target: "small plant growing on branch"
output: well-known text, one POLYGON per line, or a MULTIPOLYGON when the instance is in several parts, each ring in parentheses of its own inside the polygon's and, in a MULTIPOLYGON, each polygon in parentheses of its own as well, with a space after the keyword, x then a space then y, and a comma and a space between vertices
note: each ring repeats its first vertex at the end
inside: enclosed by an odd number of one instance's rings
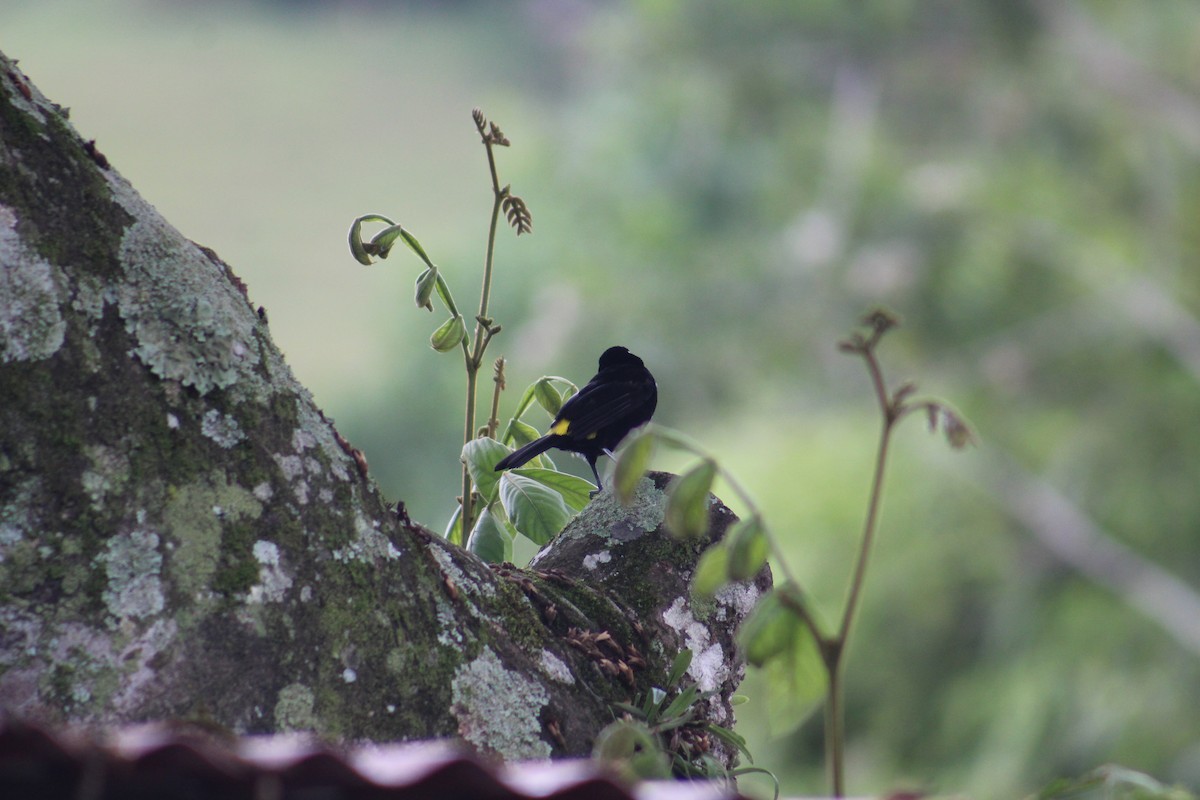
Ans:
POLYGON ((830 786, 835 797, 845 795, 845 746, 843 680, 847 645, 857 614, 869 558, 877 532, 890 445, 896 426, 909 415, 924 414, 932 431, 941 430, 952 448, 960 449, 974 441, 974 435, 959 414, 941 400, 915 397, 916 386, 909 381, 889 390, 876 352, 882 338, 900 324, 894 314, 876 309, 863 318, 863 327, 838 344, 840 351, 863 358, 879 408, 882 426, 858 553, 839 622, 832 630, 819 618, 787 564, 778 541, 749 494, 715 459, 689 438, 657 426, 650 426, 620 453, 614 475, 616 490, 625 503, 630 501, 656 447, 660 444, 695 454, 701 461, 678 476, 668 489, 666 524, 677 537, 698 537, 706 534, 710 493, 716 479, 720 477, 751 511, 703 554, 693 576, 693 591, 700 596, 712 596, 727 584, 754 576, 771 556, 783 579, 764 597, 739 630, 738 640, 747 662, 762 669, 776 692, 771 702, 788 705, 798 725, 823 696, 825 707, 825 740, 830 786))
MULTIPOLYGON (((403 242, 426 266, 415 281, 415 305, 434 312, 433 298, 436 294, 450 315, 431 335, 429 344, 435 351, 445 353, 459 349, 463 356, 466 379, 464 446, 475 439, 478 380, 488 346, 502 328, 489 314, 489 304, 492 290, 495 242, 501 213, 518 236, 532 231, 532 216, 524 201, 512 193, 509 185, 500 186, 494 148, 510 146, 510 142, 496 123, 487 120, 482 111, 477 108, 472 111, 472 118, 486 152, 493 196, 493 204, 487 238, 478 311, 473 318, 475 329, 471 332, 439 268, 430 258, 413 233, 382 214, 366 214, 355 219, 350 227, 349 242, 351 253, 362 264, 371 265, 375 258, 386 259, 397 241, 403 242), (363 239, 363 226, 370 223, 381 223, 386 226, 369 239, 363 239)), ((458 507, 447 528, 447 538, 459 545, 464 544, 464 533, 472 530, 476 520, 473 498, 475 493, 470 471, 464 462, 462 474, 462 491, 458 507)), ((497 388, 503 385, 503 362, 497 365, 497 388)))

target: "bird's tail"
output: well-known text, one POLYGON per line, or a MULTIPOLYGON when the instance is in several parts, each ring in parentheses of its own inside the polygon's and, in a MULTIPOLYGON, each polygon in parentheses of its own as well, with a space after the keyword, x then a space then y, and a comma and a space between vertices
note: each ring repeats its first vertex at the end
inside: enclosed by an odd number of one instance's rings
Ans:
POLYGON ((510 454, 495 465, 495 471, 502 471, 507 469, 519 467, 549 449, 553 446, 552 436, 548 435, 527 444, 510 454))

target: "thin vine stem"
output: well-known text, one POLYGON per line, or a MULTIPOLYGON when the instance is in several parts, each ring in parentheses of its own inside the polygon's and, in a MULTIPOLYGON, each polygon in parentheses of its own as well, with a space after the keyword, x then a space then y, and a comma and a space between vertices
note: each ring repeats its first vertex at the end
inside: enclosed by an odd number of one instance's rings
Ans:
MULTIPOLYGON (((467 392, 464 431, 464 446, 470 443, 476 435, 475 426, 478 380, 478 374, 485 350, 492 337, 492 331, 487 316, 493 272, 495 240, 505 192, 500 187, 493 149, 493 142, 481 127, 480 132, 487 156, 494 198, 487 239, 479 311, 477 316, 473 346, 468 353, 464 350, 467 378, 467 392)), ((460 537, 458 544, 465 544, 473 525, 472 482, 468 468, 464 462, 462 473, 462 495, 460 537)))

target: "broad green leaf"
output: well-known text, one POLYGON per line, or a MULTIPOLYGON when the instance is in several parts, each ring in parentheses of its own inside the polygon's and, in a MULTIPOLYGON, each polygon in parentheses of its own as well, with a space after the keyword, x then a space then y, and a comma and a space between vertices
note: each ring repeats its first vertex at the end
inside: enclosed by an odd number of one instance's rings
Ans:
POLYGON ((737 641, 748 663, 758 667, 787 650, 801 634, 805 623, 782 604, 777 589, 764 595, 748 617, 744 620, 737 633, 737 641))
POLYGON ((613 476, 613 486, 622 505, 629 505, 633 500, 637 486, 647 469, 655 448, 655 435, 651 432, 642 431, 635 435, 634 439, 618 454, 613 476))
POLYGON ((494 439, 487 437, 475 438, 463 446, 460 457, 467 468, 476 491, 482 497, 485 504, 489 505, 497 499, 497 487, 501 474, 495 471, 495 465, 512 451, 494 439))
POLYGON ((699 598, 710 598, 729 582, 728 574, 729 550, 724 540, 709 547, 701 556, 698 562, 692 578, 692 590, 699 598))
POLYGON ((828 679, 818 644, 810 628, 800 617, 781 604, 779 591, 788 591, 794 597, 801 597, 800 593, 785 586, 768 593, 743 623, 737 635, 737 641, 748 662, 760 668, 768 683, 768 694, 773 699, 767 713, 774 733, 778 735, 797 728, 809 715, 825 695, 828 679))
POLYGON ((665 513, 665 520, 669 533, 678 538, 702 537, 708 531, 708 519, 710 492, 717 473, 717 465, 710 459, 705 459, 697 465, 674 480, 669 488, 665 513))
POLYGON ((558 534, 572 515, 561 494, 536 480, 509 471, 503 473, 499 483, 499 498, 511 522, 518 532, 540 546, 545 544, 558 534))
POLYGON ((551 469, 532 467, 524 467, 513 471, 517 474, 532 479, 559 493, 567 507, 577 514, 590 502, 590 493, 594 488, 590 482, 577 476, 551 469))
POLYGON ((551 383, 550 378, 542 378, 534 384, 534 393, 539 405, 553 417, 557 415, 561 409, 563 401, 562 397, 558 391, 551 383))
POLYGON ((518 419, 512 419, 507 427, 505 437, 506 441, 511 438, 514 447, 520 447, 538 439, 541 435, 537 429, 530 425, 518 419))
POLYGON ((430 345, 434 350, 444 353, 459 347, 466 335, 466 329, 462 317, 457 315, 450 318, 437 328, 430 338, 430 345))
POLYGON ((468 540, 466 548, 488 563, 498 563, 512 560, 513 540, 502 521, 498 519, 489 508, 483 508, 468 540))
POLYGON ((737 581, 755 577, 766 563, 769 545, 761 517, 754 515, 748 519, 740 520, 736 523, 731 531, 726 534, 729 548, 728 575, 730 579, 737 581))

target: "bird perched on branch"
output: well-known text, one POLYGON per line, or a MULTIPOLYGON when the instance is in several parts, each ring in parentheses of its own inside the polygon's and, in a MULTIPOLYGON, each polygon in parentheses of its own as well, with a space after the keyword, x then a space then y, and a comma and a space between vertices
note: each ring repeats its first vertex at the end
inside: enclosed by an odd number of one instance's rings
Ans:
POLYGON ((623 347, 615 346, 607 349, 599 358, 598 372, 582 389, 563 404, 546 435, 516 450, 495 465, 496 472, 518 467, 549 449, 554 448, 579 454, 586 459, 594 474, 598 490, 603 486, 595 463, 602 454, 612 455, 612 450, 634 429, 649 421, 655 411, 657 400, 656 382, 641 359, 623 347))

